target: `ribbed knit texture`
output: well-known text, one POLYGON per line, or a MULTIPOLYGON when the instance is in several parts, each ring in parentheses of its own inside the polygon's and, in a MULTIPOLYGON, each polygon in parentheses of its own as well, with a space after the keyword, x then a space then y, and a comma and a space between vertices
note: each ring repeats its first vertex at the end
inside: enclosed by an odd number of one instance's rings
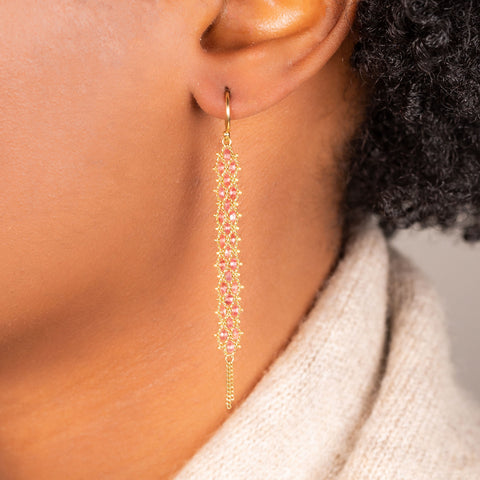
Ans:
POLYGON ((314 306, 300 324, 294 335, 249 394, 177 474, 174 480, 355 480, 480 480, 480 405, 457 383, 450 355, 450 346, 442 304, 434 289, 421 271, 406 257, 389 244, 376 224, 371 220, 353 229, 348 237, 343 256, 317 296, 314 306))

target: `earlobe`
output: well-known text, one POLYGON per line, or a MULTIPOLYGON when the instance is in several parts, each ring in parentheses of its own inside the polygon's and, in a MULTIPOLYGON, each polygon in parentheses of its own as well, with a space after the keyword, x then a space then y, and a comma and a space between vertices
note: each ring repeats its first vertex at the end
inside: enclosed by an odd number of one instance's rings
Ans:
POLYGON ((193 66, 191 91, 199 107, 208 114, 222 119, 224 115, 223 91, 226 85, 232 91, 232 120, 256 114, 280 101, 323 67, 340 47, 351 30, 357 0, 276 0, 272 6, 272 1, 258 0, 234 0, 224 2, 222 8, 198 41, 198 49, 195 53, 196 62, 193 66))

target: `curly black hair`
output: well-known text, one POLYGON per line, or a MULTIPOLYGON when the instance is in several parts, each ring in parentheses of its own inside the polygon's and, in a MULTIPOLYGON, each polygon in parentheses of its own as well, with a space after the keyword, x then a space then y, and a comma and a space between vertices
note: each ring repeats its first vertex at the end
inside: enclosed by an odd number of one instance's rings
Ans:
POLYGON ((480 0, 359 0, 354 28, 358 38, 350 62, 368 93, 364 119, 350 144, 348 175, 346 181, 345 209, 349 217, 375 214, 388 238, 397 230, 417 224, 422 227, 457 228, 467 242, 480 241, 480 0))

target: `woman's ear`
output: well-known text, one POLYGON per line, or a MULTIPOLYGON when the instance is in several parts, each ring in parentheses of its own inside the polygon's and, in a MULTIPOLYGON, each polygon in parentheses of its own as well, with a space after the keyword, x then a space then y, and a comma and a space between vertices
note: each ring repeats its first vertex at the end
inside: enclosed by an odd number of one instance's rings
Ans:
POLYGON ((339 48, 350 32, 354 17, 357 0, 224 0, 207 28, 198 39, 198 47, 191 77, 194 83, 189 87, 200 108, 210 115, 223 119, 225 113, 224 98, 224 89, 227 85, 231 92, 231 118, 236 119, 252 115, 266 109, 284 98, 325 65, 339 48))

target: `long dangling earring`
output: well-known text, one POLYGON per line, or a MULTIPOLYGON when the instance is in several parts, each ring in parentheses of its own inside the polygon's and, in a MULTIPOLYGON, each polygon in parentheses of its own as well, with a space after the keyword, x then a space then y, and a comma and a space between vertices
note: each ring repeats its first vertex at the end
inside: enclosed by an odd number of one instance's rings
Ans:
POLYGON ((216 186, 217 210, 215 215, 217 235, 217 259, 216 263, 218 282, 217 290, 218 305, 216 313, 219 318, 218 323, 219 327, 218 332, 213 335, 217 337, 218 349, 223 350, 226 363, 226 408, 231 409, 234 398, 233 369, 234 353, 240 346, 240 338, 243 333, 240 329, 239 318, 242 309, 240 305, 240 289, 241 291, 239 268, 241 264, 238 257, 239 251, 238 247, 240 239, 238 232, 238 220, 240 216, 238 209, 238 200, 241 193, 238 187, 238 179, 237 175, 240 170, 238 159, 238 154, 233 153, 230 135, 230 90, 226 87, 224 92, 226 109, 225 130, 223 134, 221 152, 216 154, 216 164, 214 168, 216 175, 216 186))

